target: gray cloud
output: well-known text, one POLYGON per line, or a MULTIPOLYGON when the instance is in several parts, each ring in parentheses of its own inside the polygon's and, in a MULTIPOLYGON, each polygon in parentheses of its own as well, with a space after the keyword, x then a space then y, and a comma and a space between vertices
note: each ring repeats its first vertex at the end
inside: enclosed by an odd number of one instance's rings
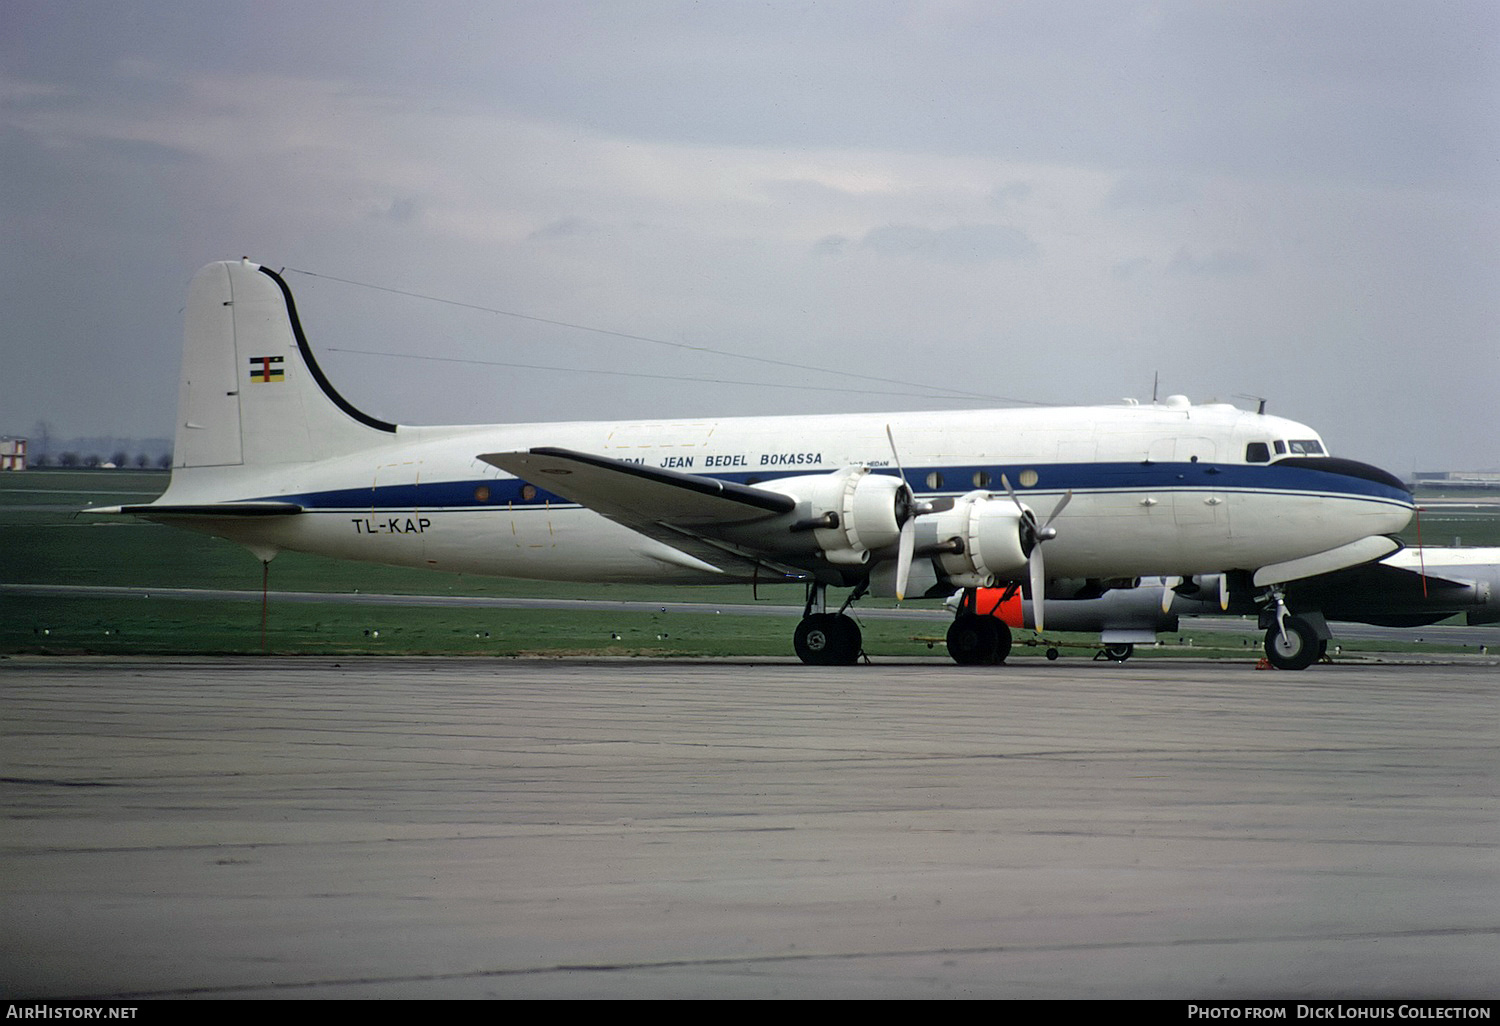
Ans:
POLYGON ((884 256, 908 256, 932 259, 948 263, 984 263, 997 260, 1020 260, 1037 257, 1039 250, 1037 244, 1022 231, 1013 227, 989 224, 976 224, 937 229, 911 225, 894 225, 871 229, 858 244, 863 248, 884 256))
POLYGON ((1184 248, 1177 251, 1167 266, 1166 274, 1181 277, 1221 277, 1257 274, 1260 265, 1251 257, 1242 253, 1218 249, 1201 257, 1184 248))
POLYGON ((1145 257, 1137 257, 1118 262, 1111 267, 1111 276, 1118 281, 1129 281, 1142 275, 1151 264, 1150 259, 1145 257))
MULTIPOLYGON (((44 418, 61 434, 170 434, 185 282, 203 261, 243 255, 415 293, 638 335, 753 353, 941 385, 961 366, 966 390, 1054 401, 1108 400, 1161 366, 1164 392, 1270 395, 1275 410, 1319 425, 1338 450, 1390 466, 1500 466, 1494 435, 1475 423, 1500 389, 1493 325, 1500 323, 1500 120, 1500 6, 1477 0, 1438 4, 1193 2, 690 4, 517 0, 503 4, 360 2, 231 6, 161 0, 98 5, 8 0, 0 34, 0 302, 6 351, 29 355, 0 378, 0 433, 22 433, 44 418), (1344 396, 1444 396, 1436 413, 1348 400, 1344 396), (925 370, 911 361, 913 339, 950 357, 925 370)), ((408 422, 784 412, 932 404, 927 388, 896 397, 809 371, 808 382, 850 387, 825 394, 775 390, 730 362, 293 275, 313 344, 633 373, 631 379, 414 361, 405 366, 330 352, 326 366, 351 398, 408 422)))
POLYGON ((1148 208, 1173 206, 1194 200, 1199 196, 1197 189, 1185 179, 1168 176, 1125 175, 1116 181, 1106 198, 1106 205, 1113 209, 1148 208))
POLYGON ((995 187, 990 194, 992 203, 998 208, 1004 209, 1025 201, 1034 192, 1032 183, 1021 181, 1013 181, 995 187))

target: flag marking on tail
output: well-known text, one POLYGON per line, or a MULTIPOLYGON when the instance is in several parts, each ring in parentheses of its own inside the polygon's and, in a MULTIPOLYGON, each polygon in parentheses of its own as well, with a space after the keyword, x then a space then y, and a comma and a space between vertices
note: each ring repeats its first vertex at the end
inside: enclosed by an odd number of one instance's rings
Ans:
POLYGON ((249 362, 252 369, 252 382, 278 382, 284 380, 283 357, 279 356, 249 357, 249 362))

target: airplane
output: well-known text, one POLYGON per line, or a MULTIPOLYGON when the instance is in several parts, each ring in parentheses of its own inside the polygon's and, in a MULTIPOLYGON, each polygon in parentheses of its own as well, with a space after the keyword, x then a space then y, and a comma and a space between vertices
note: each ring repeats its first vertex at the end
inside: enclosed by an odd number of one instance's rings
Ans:
MULTIPOLYGON (((1038 593, 1049 575, 1111 581, 1153 574, 1196 575, 1238 567, 1252 599, 1287 620, 1286 587, 1292 581, 1382 559, 1401 547, 1392 537, 1413 514, 1412 496, 1397 478, 1375 467, 1330 455, 1315 430, 1294 421, 1173 395, 1162 403, 1062 408, 459 426, 399 426, 359 410, 337 391, 317 363, 283 276, 245 259, 201 268, 189 285, 172 475, 166 492, 150 504, 97 508, 232 539, 267 563, 282 550, 479 575, 596 582, 801 584, 807 597, 792 644, 809 665, 857 663, 863 638, 848 608, 864 594, 933 597, 1029 579, 1038 593), (842 607, 829 611, 828 588, 852 589, 842 607)), ((1012 641, 998 620, 965 612, 949 630, 948 653, 960 664, 999 663, 1012 641)))
MULTIPOLYGON (((1116 661, 1128 660, 1136 644, 1155 642, 1158 633, 1178 631, 1181 616, 1206 617, 1261 614, 1259 626, 1265 630, 1268 663, 1279 669, 1302 670, 1324 655, 1334 635, 1328 621, 1351 622, 1400 628, 1428 626, 1458 615, 1470 626, 1500 624, 1500 547, 1427 547, 1403 549, 1381 560, 1287 583, 1287 601, 1299 610, 1283 626, 1252 602, 1249 591, 1232 584, 1232 575, 1212 574, 1186 578, 1158 576, 1100 593, 1086 582, 1049 580, 1044 598, 1046 623, 1054 630, 1099 633, 1102 655, 1116 661)), ((1018 591, 1008 594, 1006 589, 978 589, 971 601, 976 611, 1019 629, 1035 628, 1034 602, 1018 591)), ((948 601, 956 607, 965 600, 957 595, 948 601)))

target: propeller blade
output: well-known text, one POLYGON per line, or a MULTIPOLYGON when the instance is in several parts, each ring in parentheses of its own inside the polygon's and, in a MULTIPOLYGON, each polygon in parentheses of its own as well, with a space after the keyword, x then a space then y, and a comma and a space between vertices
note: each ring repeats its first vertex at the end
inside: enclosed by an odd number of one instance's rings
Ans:
POLYGON ((1163 587, 1161 601, 1161 612, 1165 614, 1169 613, 1175 588, 1182 582, 1182 578, 1174 576, 1163 577, 1163 587))
POLYGON ((893 459, 895 463, 902 480, 906 482, 906 477, 894 439, 892 429, 888 423, 886 429, 887 438, 893 455, 893 459))
POLYGON ((1420 515, 1423 508, 1417 506, 1413 506, 1416 530, 1417 545, 1419 557, 1420 573, 1424 599, 1428 596, 1427 577, 1425 571, 1425 551, 1422 540, 1421 523, 1420 515))
POLYGON ((1042 527, 1039 533, 1049 539, 1056 536, 1055 531, 1050 534, 1046 534, 1052 524, 1071 501, 1073 494, 1070 488, 1065 494, 1055 507, 1042 527))
POLYGON ((1021 519, 1026 525, 1030 535, 1033 551, 1040 542, 1035 514, 1022 503, 1008 480, 1007 475, 1001 474, 1001 482, 1010 498, 1019 511, 1021 519))
POLYGON ((1046 578, 1041 545, 1037 545, 1033 549, 1028 561, 1029 565, 1034 625, 1035 631, 1040 634, 1044 628, 1044 598, 1046 578))
POLYGON ((1031 526, 1035 540, 1039 542, 1054 539, 1058 534, 1051 526, 1071 501, 1073 494, 1071 490, 1067 491, 1055 506, 1045 522, 1038 525, 1035 513, 1023 504, 1006 476, 1002 473, 1001 482, 1010 498, 1021 512, 1023 517, 1031 526))
POLYGON ((1034 512, 1023 504, 1012 487, 1006 475, 1001 474, 1001 482, 1010 498, 1014 502, 1031 531, 1032 547, 1028 559, 1032 597, 1034 629, 1039 633, 1043 630, 1046 576, 1041 544, 1056 537, 1057 531, 1050 526, 1072 499, 1072 491, 1068 491, 1056 505, 1045 523, 1039 526, 1034 512))
POLYGON ((1219 603, 1222 611, 1227 611, 1229 603, 1229 593, 1228 574, 1224 573, 1219 575, 1219 603))
POLYGON ((915 539, 915 518, 911 517, 903 524, 899 539, 898 559, 895 590, 898 601, 904 600, 914 553, 915 539))
POLYGON ((894 462, 901 480, 906 487, 906 492, 909 500, 908 505, 908 519, 935 511, 933 503, 918 500, 908 480, 896 445, 891 427, 887 423, 886 432, 894 462))

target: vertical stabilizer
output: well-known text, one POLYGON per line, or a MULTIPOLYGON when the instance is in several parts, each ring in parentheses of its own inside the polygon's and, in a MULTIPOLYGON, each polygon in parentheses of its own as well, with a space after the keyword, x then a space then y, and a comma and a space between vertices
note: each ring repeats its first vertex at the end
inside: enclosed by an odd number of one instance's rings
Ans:
POLYGON ((200 270, 191 283, 187 308, 174 465, 180 468, 245 466, 316 461, 367 448, 389 438, 397 427, 360 412, 335 391, 318 366, 303 335, 290 290, 277 274, 247 261, 214 263, 200 270))

